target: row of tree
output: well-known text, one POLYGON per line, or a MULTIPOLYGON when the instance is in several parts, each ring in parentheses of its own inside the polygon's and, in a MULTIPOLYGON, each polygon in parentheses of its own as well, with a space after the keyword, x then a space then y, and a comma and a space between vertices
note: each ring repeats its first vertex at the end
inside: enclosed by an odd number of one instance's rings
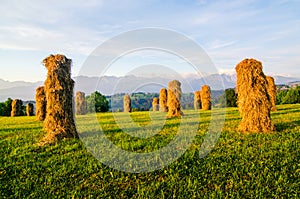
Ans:
POLYGON ((279 91, 276 97, 276 104, 293 104, 300 103, 300 86, 297 86, 299 87, 288 89, 290 90, 285 90, 279 91))
MULTIPOLYGON (((96 111, 97 112, 106 112, 110 110, 115 111, 121 111, 122 107, 123 99, 124 94, 118 94, 111 96, 103 96, 100 92, 96 91, 90 95, 86 97, 87 104, 87 108, 88 112, 96 111)), ((131 95, 133 111, 147 111, 151 109, 152 98, 158 97, 158 94, 151 93, 147 94, 143 93, 135 93, 131 95)), ((279 91, 276 97, 276 104, 291 104, 300 103, 300 87, 297 87, 286 90, 279 91)), ((233 88, 226 89, 226 90, 219 98, 214 100, 214 104, 218 104, 222 107, 237 107, 237 94, 233 88)), ((11 110, 12 99, 8 98, 5 102, 0 102, 0 116, 10 116, 11 110)), ((193 93, 183 94, 183 102, 182 104, 184 109, 192 108, 192 104, 191 100, 193 97, 193 93)), ((24 113, 25 111, 25 105, 24 108, 24 113)))

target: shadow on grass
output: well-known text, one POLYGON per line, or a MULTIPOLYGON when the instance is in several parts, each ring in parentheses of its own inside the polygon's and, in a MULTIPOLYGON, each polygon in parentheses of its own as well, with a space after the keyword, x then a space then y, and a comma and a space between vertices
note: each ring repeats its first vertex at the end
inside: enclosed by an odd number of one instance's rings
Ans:
POLYGON ((274 123, 276 130, 276 131, 280 132, 283 131, 299 126, 300 126, 300 120, 296 121, 293 121, 288 123, 284 122, 279 123, 275 124, 274 123))

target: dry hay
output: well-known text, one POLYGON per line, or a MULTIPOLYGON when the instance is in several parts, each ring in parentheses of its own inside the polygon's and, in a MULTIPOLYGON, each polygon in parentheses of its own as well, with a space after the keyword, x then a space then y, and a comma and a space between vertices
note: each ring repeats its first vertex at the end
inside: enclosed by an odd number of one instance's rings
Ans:
POLYGON ((159 111, 159 99, 157 98, 153 98, 152 107, 154 112, 155 111, 159 111))
POLYGON ((164 112, 168 112, 167 99, 167 90, 166 88, 162 88, 160 91, 159 100, 159 111, 164 112))
POLYGON ((129 95, 124 95, 124 96, 123 104, 124 112, 131 112, 131 100, 129 95))
POLYGON ((167 100, 168 112, 167 117, 178 117, 183 115, 183 113, 181 111, 181 97, 182 93, 181 88, 181 84, 178 80, 174 80, 168 83, 168 92, 167 96, 168 96, 167 100))
POLYGON ((268 92, 267 87, 267 81, 265 76, 262 70, 262 63, 254 59, 245 59, 236 66, 237 80, 238 103, 239 111, 242 117, 238 130, 242 132, 270 132, 275 130, 274 126, 270 118, 270 111, 272 106, 268 92))
POLYGON ((198 110, 202 108, 201 101, 201 91, 196 91, 194 94, 194 109, 197 110, 198 110))
POLYGON ((83 92, 78 91, 77 93, 76 91, 76 114, 78 115, 82 115, 87 114, 87 104, 85 96, 85 93, 83 92))
POLYGON ((71 78, 71 66, 72 60, 67 58, 63 55, 51 55, 43 60, 43 62, 48 71, 46 79, 44 83, 44 89, 45 91, 47 104, 46 109, 46 117, 44 123, 44 128, 46 132, 46 136, 42 140, 43 143, 48 143, 65 138, 77 138, 78 134, 76 130, 73 113, 73 92, 74 82, 71 78))
POLYGON ((32 103, 28 103, 26 106, 26 115, 29 116, 34 116, 34 107, 32 103))
POLYGON ((23 104, 22 100, 18 99, 14 99, 12 102, 11 106, 12 108, 11 113, 11 117, 19 116, 23 116, 24 115, 23 108, 23 104))
POLYGON ((35 98, 36 102, 36 119, 40 121, 43 121, 45 119, 46 115, 46 96, 44 90, 44 86, 41 86, 36 89, 36 94, 35 98))
POLYGON ((271 106, 271 111, 276 111, 276 101, 277 89, 275 83, 274 78, 270 76, 266 76, 267 84, 267 90, 270 97, 272 108, 271 106))
POLYGON ((202 85, 201 95, 201 99, 202 109, 205 110, 211 110, 212 103, 211 102, 211 90, 209 86, 208 85, 204 85, 203 87, 202 85))

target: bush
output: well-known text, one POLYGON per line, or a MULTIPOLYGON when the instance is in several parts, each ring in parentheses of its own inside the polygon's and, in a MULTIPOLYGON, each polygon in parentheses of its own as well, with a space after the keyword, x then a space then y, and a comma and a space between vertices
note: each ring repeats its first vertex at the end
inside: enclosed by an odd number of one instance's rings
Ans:
POLYGON ((237 95, 234 89, 232 88, 228 89, 226 89, 222 96, 220 98, 220 103, 221 107, 237 107, 237 95))
POLYGON ((99 112, 107 112, 109 109, 109 105, 108 101, 105 96, 100 93, 101 92, 96 91, 95 92, 91 94, 92 95, 86 97, 87 101, 88 112, 94 112, 92 111, 99 112))
POLYGON ((10 116, 12 108, 11 107, 12 100, 13 99, 9 98, 4 102, 0 103, 0 116, 10 116))

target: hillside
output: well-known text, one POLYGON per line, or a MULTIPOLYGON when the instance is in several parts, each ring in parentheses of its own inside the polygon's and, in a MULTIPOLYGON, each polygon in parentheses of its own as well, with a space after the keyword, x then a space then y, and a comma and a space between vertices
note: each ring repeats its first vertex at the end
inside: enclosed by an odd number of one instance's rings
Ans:
MULTIPOLYGON (((277 107, 278 111, 271 115, 277 129, 275 133, 261 134, 243 134, 236 132, 240 117, 236 108, 227 108, 226 113, 226 121, 222 132, 212 151, 204 158, 199 157, 200 148, 207 130, 210 117, 210 111, 200 113, 200 124, 194 140, 181 157, 167 166, 152 172, 140 173, 129 173, 116 170, 102 163, 91 154, 80 139, 66 139, 54 145, 39 147, 35 144, 43 137, 42 122, 35 121, 35 117, 0 117, 0 153, 1 157, 0 166, 0 198, 153 198, 167 198, 171 197, 190 198, 249 198, 253 197, 264 198, 299 198, 300 194, 299 188, 300 180, 299 150, 300 124, 300 104, 296 105, 281 105, 277 107)), ((125 150, 140 153, 147 153, 165 147, 174 137, 180 125, 180 119, 168 119, 159 130, 155 136, 145 139, 130 136, 122 131, 116 122, 113 113, 98 113, 97 118, 107 138, 117 146, 125 150)), ((135 124, 136 133, 145 131, 145 127, 152 122, 157 125, 161 121, 152 119, 164 116, 160 113, 149 116, 149 112, 136 112, 130 114, 135 124)), ((190 132, 193 126, 199 123, 198 117, 199 113, 194 111, 184 111, 185 117, 189 119, 189 123, 184 127, 184 132, 190 132)), ((80 134, 82 138, 91 140, 90 146, 97 150, 103 156, 100 148, 95 147, 94 132, 87 130, 91 127, 88 123, 80 134)), ((112 154, 111 163, 115 162, 118 154, 112 154)), ((114 113, 122 118, 127 114, 121 113, 114 113)), ((176 146, 173 151, 180 150, 183 146, 176 146)), ((126 157, 122 157, 127 161, 136 162, 126 157)), ((127 120, 122 122, 122 124, 127 124, 127 120)), ((160 156, 161 161, 165 160, 160 156)))
MULTIPOLYGON (((113 76, 95 77, 90 77, 81 76, 73 78, 77 83, 75 86, 75 90, 84 92, 88 95, 96 90, 100 91, 103 95, 111 95, 121 93, 132 93, 137 92, 158 93, 161 87, 167 87, 168 82, 172 80, 172 79, 164 77, 139 77, 133 76, 117 77, 113 76)), ((182 91, 185 93, 189 93, 200 89, 201 86, 205 84, 209 84, 213 90, 218 90, 226 88, 231 88, 235 87, 236 77, 235 75, 229 75, 224 74, 220 75, 211 75, 204 77, 198 77, 194 76, 191 78, 183 78, 178 80, 182 82, 182 91)), ((43 85, 43 81, 33 83, 20 81, 16 82, 11 82, 5 81, 0 79, 0 101, 5 101, 8 97, 15 98, 19 98, 25 100, 34 100, 35 94, 35 89, 39 86, 43 85)), ((300 80, 300 78, 285 77, 279 76, 275 76, 275 84, 288 84, 289 82, 298 81, 300 80)))

